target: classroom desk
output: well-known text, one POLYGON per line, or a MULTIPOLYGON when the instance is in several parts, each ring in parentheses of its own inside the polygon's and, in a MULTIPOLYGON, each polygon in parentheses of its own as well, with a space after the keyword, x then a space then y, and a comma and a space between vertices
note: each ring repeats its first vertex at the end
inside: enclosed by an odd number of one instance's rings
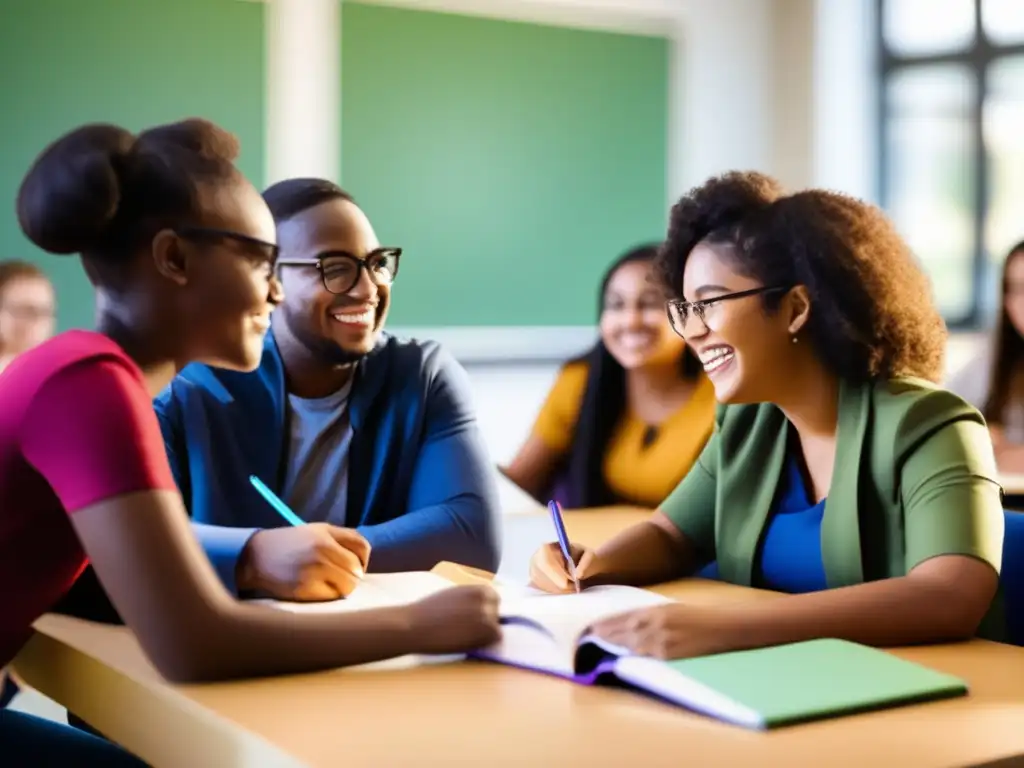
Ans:
MULTIPOLYGON (((128 630, 50 615, 37 622, 37 633, 14 663, 26 683, 66 705, 156 766, 334 766, 384 768, 407 766, 616 766, 626 763, 677 768, 681 764, 705 766, 931 766, 978 765, 1024 755, 1024 650, 983 641, 899 650, 898 655, 968 679, 972 696, 758 733, 725 725, 627 691, 585 688, 541 675, 483 663, 420 664, 409 658, 353 669, 244 682, 181 686, 167 684, 151 667, 128 630)), ((779 599, 775 594, 697 579, 660 586, 658 591, 687 603, 779 599)), ((573 539, 594 545, 645 514, 615 509, 567 513, 567 525, 573 539)))

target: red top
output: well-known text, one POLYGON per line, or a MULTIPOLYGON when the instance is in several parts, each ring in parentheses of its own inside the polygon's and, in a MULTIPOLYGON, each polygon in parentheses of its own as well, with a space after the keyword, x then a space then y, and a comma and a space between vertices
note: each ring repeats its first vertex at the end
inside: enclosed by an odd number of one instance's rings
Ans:
POLYGON ((88 562, 68 515, 114 496, 152 489, 175 490, 160 430, 141 371, 117 344, 102 334, 86 331, 68 331, 19 356, 0 376, 0 585, 0 667, 6 665, 29 637, 32 623, 66 593, 88 562))

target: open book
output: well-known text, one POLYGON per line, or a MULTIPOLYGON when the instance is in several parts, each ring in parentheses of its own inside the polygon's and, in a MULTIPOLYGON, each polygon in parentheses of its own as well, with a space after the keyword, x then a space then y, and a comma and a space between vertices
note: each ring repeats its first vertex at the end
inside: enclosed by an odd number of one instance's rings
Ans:
MULTIPOLYGON (((670 602, 665 597, 639 589, 618 586, 592 587, 579 594, 551 595, 526 587, 494 585, 501 596, 503 635, 499 642, 469 654, 473 658, 545 673, 586 685, 608 683, 625 685, 675 704, 746 728, 763 729, 896 705, 967 694, 967 686, 961 679, 911 663, 884 651, 841 640, 825 639, 669 662, 634 655, 589 634, 587 628, 600 619, 623 612, 670 602)), ((262 602, 290 611, 350 611, 408 603, 453 586, 451 581, 432 573, 370 574, 347 599, 323 603, 262 602)))
MULTIPOLYGON (((641 589, 619 586, 593 587, 579 594, 553 595, 525 586, 493 584, 501 599, 502 623, 506 625, 505 639, 494 648, 504 647, 509 653, 536 663, 536 668, 565 676, 572 676, 574 642, 586 627, 598 619, 634 609, 668 602, 667 598, 641 589)), ((322 602, 293 602, 273 600, 257 600, 253 602, 292 612, 344 612, 407 604, 456 585, 451 581, 431 572, 406 572, 401 573, 367 574, 356 589, 345 599, 322 602)))
POLYGON ((502 599, 503 640, 471 655, 477 658, 556 675, 587 685, 606 683, 624 685, 694 711, 747 728, 764 729, 920 701, 965 695, 968 687, 961 679, 911 663, 885 651, 837 639, 824 639, 688 659, 666 661, 634 655, 586 632, 598 618, 665 602, 665 598, 629 587, 594 587, 578 595, 541 596, 529 594, 502 599))
POLYGON ((577 595, 546 595, 528 590, 502 597, 503 639, 496 644, 471 654, 477 658, 556 675, 587 685, 607 683, 626 686, 711 717, 748 728, 765 729, 896 705, 967 694, 967 685, 958 678, 911 663, 885 651, 841 640, 827 639, 671 661, 638 656, 587 633, 588 627, 600 618, 669 601, 659 595, 627 587, 593 587, 577 595))
MULTIPOLYGON (((527 587, 497 587, 502 599, 500 609, 503 635, 498 643, 475 652, 471 656, 555 675, 586 684, 593 683, 598 675, 608 670, 600 665, 592 665, 581 656, 596 640, 586 635, 588 627, 601 619, 633 610, 669 602, 667 598, 645 590, 621 586, 607 586, 591 587, 578 594, 553 595, 527 587)), ((596 648, 598 656, 617 655, 626 652, 609 646, 596 648)))

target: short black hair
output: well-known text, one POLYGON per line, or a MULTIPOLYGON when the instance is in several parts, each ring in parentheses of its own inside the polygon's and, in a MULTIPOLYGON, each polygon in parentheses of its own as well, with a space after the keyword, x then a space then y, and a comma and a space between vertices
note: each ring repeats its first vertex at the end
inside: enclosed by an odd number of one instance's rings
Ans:
POLYGON ((242 177, 234 165, 240 147, 234 135, 206 120, 195 118, 147 129, 137 135, 120 126, 109 124, 90 124, 75 129, 53 142, 36 158, 19 187, 16 206, 19 223, 26 236, 43 250, 56 254, 81 254, 99 261, 115 263, 126 258, 147 239, 163 228, 197 224, 201 215, 199 189, 201 183, 224 181, 242 177))
POLYGON ((334 200, 342 200, 355 203, 354 198, 337 184, 325 179, 308 177, 283 180, 276 183, 264 190, 263 197, 277 223, 286 221, 315 206, 334 200))
MULTIPOLYGON (((660 253, 660 271, 670 292, 680 297, 686 260, 699 241, 728 245, 740 271, 766 285, 805 286, 813 301, 806 334, 824 365, 844 379, 859 381, 908 376, 939 382, 943 375, 947 330, 932 298, 930 281, 891 222, 877 207, 843 194, 813 189, 786 196, 778 183, 764 174, 735 172, 711 180, 683 196, 672 209, 668 238, 660 253)), ((761 297, 766 311, 775 311, 782 298, 777 291, 761 297)))

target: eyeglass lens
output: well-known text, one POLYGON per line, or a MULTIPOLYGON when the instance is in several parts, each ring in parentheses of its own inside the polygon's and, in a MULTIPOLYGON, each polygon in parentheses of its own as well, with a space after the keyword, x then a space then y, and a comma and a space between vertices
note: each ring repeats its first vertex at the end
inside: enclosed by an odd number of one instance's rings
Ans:
POLYGON ((344 294, 351 290, 358 282, 361 270, 365 267, 372 281, 378 285, 391 285, 397 272, 398 254, 390 249, 370 254, 365 261, 343 254, 327 257, 320 263, 326 290, 336 294, 344 294))

